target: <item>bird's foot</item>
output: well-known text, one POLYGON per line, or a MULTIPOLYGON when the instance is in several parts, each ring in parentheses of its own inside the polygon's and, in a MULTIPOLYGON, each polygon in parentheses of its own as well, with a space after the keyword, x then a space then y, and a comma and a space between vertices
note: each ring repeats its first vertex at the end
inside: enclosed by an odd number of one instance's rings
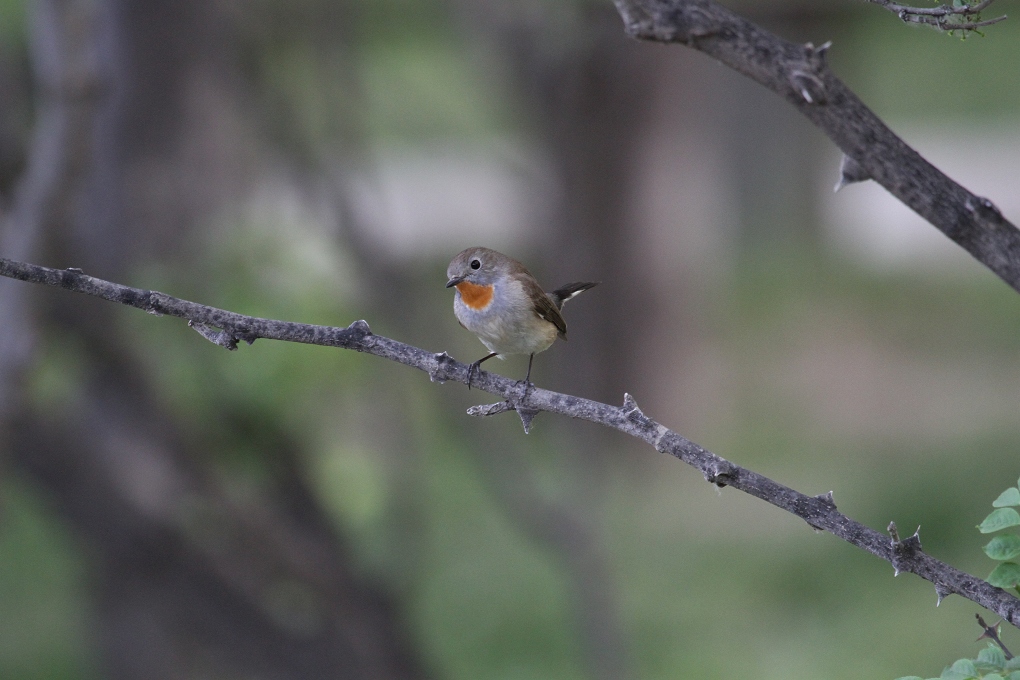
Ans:
POLYGON ((472 381, 475 374, 480 371, 480 366, 481 360, 469 364, 468 368, 467 385, 469 390, 471 389, 472 381))
POLYGON ((519 396, 516 397, 516 401, 522 406, 527 399, 529 391, 534 387, 534 384, 526 378, 515 383, 515 390, 519 396))

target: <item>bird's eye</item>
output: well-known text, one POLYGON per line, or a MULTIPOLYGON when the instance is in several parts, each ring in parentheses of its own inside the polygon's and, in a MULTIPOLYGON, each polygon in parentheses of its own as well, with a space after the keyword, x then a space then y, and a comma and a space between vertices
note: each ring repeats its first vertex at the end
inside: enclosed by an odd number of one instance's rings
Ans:
POLYGON ((480 268, 481 264, 479 260, 477 259, 473 259, 470 263, 470 267, 474 270, 476 270, 480 268))

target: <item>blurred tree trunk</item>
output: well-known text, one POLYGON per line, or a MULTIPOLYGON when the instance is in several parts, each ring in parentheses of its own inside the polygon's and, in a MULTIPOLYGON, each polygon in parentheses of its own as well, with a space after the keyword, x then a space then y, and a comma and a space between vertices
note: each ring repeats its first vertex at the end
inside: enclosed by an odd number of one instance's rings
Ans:
MULTIPOLYGON (((240 501, 228 495, 209 466, 216 443, 189 430, 166 404, 143 363, 159 351, 140 353, 118 329, 116 309, 70 296, 42 296, 36 314, 51 338, 74 338, 73 363, 81 378, 65 401, 21 410, 13 418, 10 454, 15 464, 45 488, 92 560, 98 594, 97 629, 108 677, 158 679, 206 677, 313 678, 416 678, 424 675, 391 599, 353 571, 347 546, 325 519, 299 473, 297 445, 273 422, 253 423, 227 402, 213 418, 228 428, 245 431, 263 459, 273 462, 273 481, 260 497, 240 501)), ((248 152, 238 141, 228 109, 242 99, 236 65, 228 56, 238 29, 221 4, 192 0, 156 5, 115 0, 84 4, 97 14, 86 35, 93 40, 102 92, 86 189, 70 215, 47 222, 38 257, 57 266, 76 266, 106 278, 125 281, 151 261, 185 270, 204 240, 199 230, 218 207, 237 196, 252 181, 248 152)), ((67 57, 40 43, 34 58, 46 61, 67 57)), ((64 12, 76 2, 40 3, 64 12)))
MULTIPOLYGON (((630 185, 647 127, 658 67, 649 50, 624 36, 613 7, 568 3, 543 3, 518 5, 496 1, 480 3, 462 1, 457 7, 482 51, 499 49, 499 63, 508 66, 508 87, 528 113, 528 131, 554 171, 553 207, 537 230, 539 251, 521 255, 541 281, 549 287, 594 277, 604 282, 582 302, 573 302, 565 314, 571 327, 568 346, 541 356, 536 363, 540 383, 605 401, 619 400, 638 361, 641 328, 650 320, 626 293, 650 278, 635 256, 635 236, 640 230, 633 207, 635 186, 630 185)), ((569 437, 559 430, 555 445, 565 486, 555 497, 540 492, 524 455, 528 441, 510 449, 479 451, 487 470, 496 477, 497 497, 522 529, 552 550, 563 566, 569 580, 586 676, 608 679, 636 677, 634 660, 618 602, 619 585, 613 581, 613 558, 605 544, 601 514, 608 475, 615 469, 602 433, 572 429, 569 437)), ((560 424, 547 421, 542 427, 559 428, 560 424)))

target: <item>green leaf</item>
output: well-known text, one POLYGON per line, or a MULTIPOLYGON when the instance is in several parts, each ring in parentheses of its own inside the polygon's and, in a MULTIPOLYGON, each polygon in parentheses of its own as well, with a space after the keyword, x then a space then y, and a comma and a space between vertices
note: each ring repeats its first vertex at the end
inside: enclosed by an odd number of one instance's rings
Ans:
POLYGON ((1020 680, 1020 670, 1012 672, 1009 676, 1009 680, 1020 680))
POLYGON ((960 680, 979 677, 977 671, 972 660, 968 659, 959 659, 950 667, 943 671, 941 678, 948 680, 960 680))
POLYGON ((990 533, 1013 526, 1020 525, 1020 513, 1011 508, 1000 508, 990 513, 978 527, 981 533, 990 533))
POLYGON ((1001 507, 1020 506, 1020 489, 1015 487, 1011 487, 1003 491, 997 499, 993 503, 993 507, 999 508, 1001 507))
POLYGON ((897 680, 925 680, 919 676, 904 676, 902 677, 895 679, 897 680))
POLYGON ((1003 676, 997 673, 992 673, 983 676, 983 680, 1004 680, 1003 676))
POLYGON ((990 558, 1001 561, 1011 559, 1020 555, 1020 535, 1012 534, 1008 534, 994 537, 983 549, 990 558))
POLYGON ((1012 659, 1008 660, 1005 666, 1005 670, 1015 670, 1020 671, 1020 657, 1015 657, 1012 659))
POLYGON ((989 646, 981 650, 977 656, 976 663, 987 666, 991 670, 1004 670, 1006 662, 1005 655, 1001 649, 990 644, 989 646))
POLYGON ((1017 586, 1020 582, 1020 566, 1012 562, 1004 562, 996 567, 987 578, 987 582, 994 586, 1002 588, 1008 588, 1017 586))

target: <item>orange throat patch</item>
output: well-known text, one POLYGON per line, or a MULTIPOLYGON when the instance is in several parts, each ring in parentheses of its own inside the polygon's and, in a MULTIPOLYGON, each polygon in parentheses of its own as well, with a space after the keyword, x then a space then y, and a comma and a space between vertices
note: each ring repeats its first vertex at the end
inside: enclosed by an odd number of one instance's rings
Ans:
POLYGON ((476 311, 484 309, 491 303, 493 297, 494 289, 494 285, 479 285, 464 281, 462 281, 455 286, 461 296, 462 300, 467 307, 476 311))

